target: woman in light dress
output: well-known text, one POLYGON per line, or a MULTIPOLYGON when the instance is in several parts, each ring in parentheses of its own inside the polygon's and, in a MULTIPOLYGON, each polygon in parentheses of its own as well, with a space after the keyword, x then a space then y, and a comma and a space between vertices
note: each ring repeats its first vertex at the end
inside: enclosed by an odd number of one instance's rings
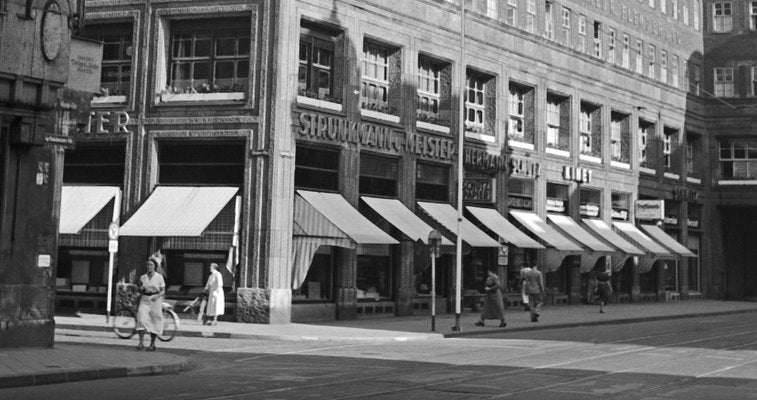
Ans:
POLYGON ((217 263, 211 263, 210 268, 210 275, 204 289, 208 295, 205 319, 204 324, 211 325, 216 325, 218 317, 219 316, 224 314, 225 302, 223 287, 223 279, 217 263))
POLYGON ((142 350, 144 347, 144 341, 145 331, 149 332, 151 341, 147 351, 155 351, 155 342, 156 336, 162 334, 163 328, 163 317, 162 308, 163 296, 165 292, 165 281, 163 276, 156 271, 158 263, 155 259, 149 258, 146 264, 147 272, 140 277, 139 288, 141 295, 138 310, 136 330, 139 336, 139 343, 136 350, 142 350))

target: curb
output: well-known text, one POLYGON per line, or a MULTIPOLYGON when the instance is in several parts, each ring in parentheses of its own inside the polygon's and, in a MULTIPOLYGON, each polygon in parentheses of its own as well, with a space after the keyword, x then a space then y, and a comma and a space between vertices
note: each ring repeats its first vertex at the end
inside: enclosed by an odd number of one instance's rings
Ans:
POLYGON ((179 362, 156 365, 129 367, 108 367, 89 369, 77 369, 65 371, 5 376, 0 377, 0 389, 72 382, 127 377, 153 375, 176 374, 187 368, 188 363, 185 358, 183 361, 179 362))
POLYGON ((644 317, 623 318, 611 320, 568 323, 541 325, 536 324, 532 326, 512 328, 494 328, 486 330, 466 331, 448 333, 444 334, 444 338, 460 338, 487 335, 494 333, 516 332, 568 328, 587 326, 610 325, 655 321, 681 319, 697 317, 717 316, 757 312, 757 309, 746 309, 744 310, 736 310, 702 313, 684 314, 644 317))

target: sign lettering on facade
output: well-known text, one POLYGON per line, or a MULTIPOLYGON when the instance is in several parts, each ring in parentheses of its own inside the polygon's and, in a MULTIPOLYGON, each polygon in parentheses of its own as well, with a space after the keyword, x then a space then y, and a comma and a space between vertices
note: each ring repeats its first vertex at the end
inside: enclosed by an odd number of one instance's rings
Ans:
POLYGON ((505 157, 499 154, 492 154, 483 149, 469 147, 465 147, 464 152, 463 163, 466 169, 478 170, 486 172, 495 172, 507 170, 507 165, 505 157))
POLYGON ((414 133, 406 133, 398 131, 393 128, 371 123, 359 121, 353 121, 340 117, 321 115, 316 113, 302 112, 299 117, 300 125, 296 132, 302 137, 324 140, 341 143, 357 144, 374 149, 395 152, 413 153, 419 156, 438 160, 449 161, 454 159, 456 144, 453 140, 414 133))
POLYGON ((526 159, 513 158, 511 157, 508 164, 510 175, 526 177, 536 177, 540 176, 541 168, 540 164, 526 159))
POLYGON ((463 198, 465 201, 484 202, 494 202, 493 189, 493 178, 465 178, 463 181, 463 198))
POLYGON ((588 169, 579 167, 577 168, 570 166, 563 166, 563 180, 574 181, 580 183, 590 183, 592 178, 592 171, 588 169))
POLYGON ((636 219, 649 220, 660 220, 664 218, 664 200, 637 200, 635 204, 636 206, 636 219))

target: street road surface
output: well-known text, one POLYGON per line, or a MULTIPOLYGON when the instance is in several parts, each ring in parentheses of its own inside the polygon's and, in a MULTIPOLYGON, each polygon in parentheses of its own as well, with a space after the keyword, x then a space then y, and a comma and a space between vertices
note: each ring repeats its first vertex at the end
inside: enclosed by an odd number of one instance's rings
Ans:
MULTIPOLYGON (((600 399, 757 400, 757 313, 613 325, 500 333, 484 337, 389 343, 290 342, 179 337, 158 349, 189 356, 191 369, 175 375, 113 379, 0 390, 0 399, 131 399, 362 399, 541 399, 545 400, 600 399)), ((98 343, 108 346, 135 346, 136 340, 121 340, 103 332, 60 331, 56 341, 98 343)))

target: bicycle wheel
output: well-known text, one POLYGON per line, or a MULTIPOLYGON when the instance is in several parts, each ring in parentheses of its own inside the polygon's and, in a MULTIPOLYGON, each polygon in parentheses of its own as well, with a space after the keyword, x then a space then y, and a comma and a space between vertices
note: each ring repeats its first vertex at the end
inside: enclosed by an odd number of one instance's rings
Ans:
POLYGON ((173 310, 169 309, 163 309, 163 333, 157 336, 160 341, 166 342, 172 340, 176 334, 179 324, 179 319, 177 315, 173 310))
POLYGON ((136 331, 136 316, 133 310, 126 308, 121 308, 116 313, 114 317, 113 330, 118 337, 125 339, 131 338, 136 331))

